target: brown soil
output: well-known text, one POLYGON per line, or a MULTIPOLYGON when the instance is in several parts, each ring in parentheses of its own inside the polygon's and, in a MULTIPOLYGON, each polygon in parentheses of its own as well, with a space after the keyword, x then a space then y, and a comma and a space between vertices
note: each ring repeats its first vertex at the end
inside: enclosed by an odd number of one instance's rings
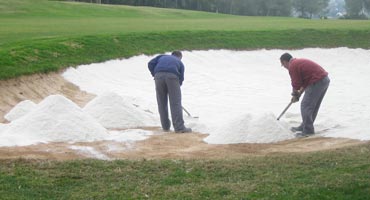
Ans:
POLYGON ((0 80, 0 122, 6 122, 4 115, 10 111, 15 105, 24 100, 31 100, 36 103, 38 103, 46 97, 53 94, 62 94, 76 103, 81 106, 85 104, 95 96, 84 92, 80 91, 78 87, 72 83, 68 82, 58 73, 50 73, 48 74, 37 74, 29 76, 23 76, 18 78, 7 80, 0 80))
MULTIPOLYGON (((108 141, 104 141, 85 143, 54 143, 42 144, 19 147, 0 147, 0 159, 14 159, 18 158, 37 159, 47 159, 64 160, 89 158, 112 159, 217 159, 242 158, 244 157, 264 155, 280 153, 297 153, 327 150, 346 147, 366 143, 358 140, 331 138, 315 137, 317 136, 301 139, 294 139, 272 144, 240 144, 218 145, 207 144, 202 140, 208 135, 197 133, 184 134, 166 133, 161 132, 159 128, 151 128, 149 127, 144 129, 155 131, 156 134, 148 139, 134 143, 124 143, 108 141), (77 146, 80 150, 76 150, 77 146)), ((38 74, 30 76, 25 76, 10 80, 0 81, 0 122, 6 122, 3 116, 13 107, 19 102, 27 99, 38 103, 47 96, 53 94, 62 94, 82 107, 84 105, 95 96, 81 91, 78 87, 68 82, 58 73, 50 73, 48 74, 38 74)))

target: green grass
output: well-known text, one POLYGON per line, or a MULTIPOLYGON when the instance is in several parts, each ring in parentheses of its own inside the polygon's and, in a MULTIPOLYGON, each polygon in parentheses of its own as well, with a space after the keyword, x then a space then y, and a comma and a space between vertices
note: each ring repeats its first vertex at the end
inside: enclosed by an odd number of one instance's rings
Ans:
MULTIPOLYGON (((211 49, 240 49, 281 48, 286 49, 312 47, 335 47, 370 48, 370 21, 310 20, 292 18, 246 17, 178 10, 138 7, 99 5, 41 0, 0 0, 0 79, 12 78, 27 74, 60 70, 66 67, 118 58, 125 58, 140 54, 155 54, 177 49, 184 50, 211 49)), ((80 160, 64 162, 41 160, 0 160, 0 199, 367 199, 370 194, 370 144, 357 147, 314 153, 258 157, 248 157, 238 160, 166 160, 114 161, 80 160)))
POLYGON ((370 48, 370 21, 338 20, 313 20, 278 17, 255 17, 235 16, 211 13, 158 8, 119 6, 40 0, 0 0, 0 79, 5 79, 17 77, 21 75, 53 71, 67 67, 118 58, 125 58, 143 53, 148 54, 166 52, 176 49, 184 50, 207 49, 218 49, 222 48, 233 49, 283 48, 328 47, 339 47, 344 46, 366 48, 370 48))
POLYGON ((291 154, 257 157, 249 157, 238 160, 150 160, 128 161, 124 160, 114 161, 80 160, 63 162, 39 160, 0 160, 0 195, 2 199, 352 199, 368 199, 370 192, 370 144, 360 146, 324 152, 300 154, 291 154))
POLYGON ((69 37, 106 34, 123 34, 141 32, 145 33, 171 31, 182 31, 186 30, 195 31, 265 31, 288 30, 317 29, 366 30, 370 30, 370 22, 361 20, 311 20, 294 18, 274 17, 244 17, 202 12, 168 9, 154 8, 88 4, 82 3, 58 2, 43 0, 0 0, 0 24, 2 28, 0 31, 0 46, 17 41, 45 38, 51 38, 68 36, 69 37))
POLYGON ((0 63, 1 69, 0 74, 0 78, 4 79, 16 77, 25 74, 32 74, 36 72, 44 72, 55 71, 70 66, 75 66, 86 63, 99 62, 111 59, 118 58, 129 57, 140 54, 152 54, 179 49, 185 50, 208 49, 216 49, 220 48, 231 49, 236 49, 281 48, 320 47, 333 47, 342 46, 367 48, 370 44, 370 31, 335 31, 301 30, 296 32, 286 31, 275 31, 273 37, 270 31, 256 31, 252 32, 234 31, 225 32, 211 31, 190 31, 158 33, 152 33, 149 35, 145 33, 141 33, 121 35, 103 35, 91 36, 48 39, 41 39, 27 42, 16 43, 10 48, 6 50, 0 51, 0 63), (352 40, 353 37, 360 38, 356 40, 352 40), (301 37, 305 37, 304 41, 301 37))

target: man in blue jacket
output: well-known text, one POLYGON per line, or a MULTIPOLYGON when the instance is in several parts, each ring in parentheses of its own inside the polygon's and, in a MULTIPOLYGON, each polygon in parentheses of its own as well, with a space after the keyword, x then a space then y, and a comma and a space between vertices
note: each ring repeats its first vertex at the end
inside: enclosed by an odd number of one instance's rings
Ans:
POLYGON ((184 80, 184 66, 181 61, 182 57, 182 53, 179 51, 175 51, 170 55, 160 55, 154 58, 148 63, 148 67, 155 81, 157 102, 158 106, 158 110, 160 115, 161 124, 164 131, 170 131, 171 121, 169 120, 168 109, 168 97, 170 102, 171 115, 174 129, 176 133, 183 133, 192 132, 191 128, 186 128, 184 124, 181 99, 181 86, 184 80))

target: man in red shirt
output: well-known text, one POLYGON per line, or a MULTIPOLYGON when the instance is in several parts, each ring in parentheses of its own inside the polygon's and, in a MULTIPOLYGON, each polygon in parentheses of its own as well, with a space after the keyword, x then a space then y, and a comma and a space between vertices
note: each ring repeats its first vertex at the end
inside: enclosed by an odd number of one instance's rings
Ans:
POLYGON ((291 78, 292 89, 293 88, 291 101, 294 103, 299 101, 299 99, 302 93, 305 92, 304 96, 301 103, 301 110, 302 122, 300 126, 290 128, 294 132, 298 132, 296 136, 308 136, 314 134, 315 132, 313 124, 319 111, 320 105, 325 95, 331 79, 328 78, 328 73, 321 66, 314 62, 310 60, 301 58, 294 58, 288 53, 284 53, 280 58, 281 65, 287 69, 291 78))

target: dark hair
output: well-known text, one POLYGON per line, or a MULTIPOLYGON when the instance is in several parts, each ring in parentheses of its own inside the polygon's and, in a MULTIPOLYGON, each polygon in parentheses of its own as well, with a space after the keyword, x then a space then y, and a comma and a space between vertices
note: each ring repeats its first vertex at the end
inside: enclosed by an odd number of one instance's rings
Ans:
POLYGON ((173 55, 179 58, 182 58, 182 54, 181 51, 173 51, 172 54, 173 55))
POLYGON ((292 59, 292 55, 288 53, 285 53, 281 55, 280 60, 281 61, 288 61, 289 63, 290 59, 292 59))

